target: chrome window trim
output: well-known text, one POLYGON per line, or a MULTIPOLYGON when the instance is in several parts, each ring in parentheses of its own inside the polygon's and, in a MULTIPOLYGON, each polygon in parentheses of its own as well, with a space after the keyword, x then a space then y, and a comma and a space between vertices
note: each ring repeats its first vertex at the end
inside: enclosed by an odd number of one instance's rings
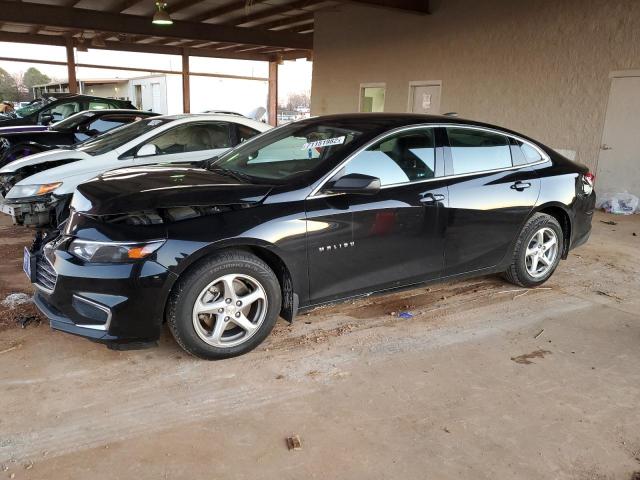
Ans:
POLYGON ((328 181, 350 161, 355 157, 373 145, 382 141, 387 138, 396 134, 413 130, 421 130, 427 128, 462 128, 485 131, 496 134, 515 139, 534 148, 541 155, 542 160, 532 163, 526 163, 521 165, 489 170, 482 170, 475 172, 455 175, 445 175, 423 180, 385 185, 380 188, 383 189, 405 185, 430 182, 490 173, 495 173, 518 169, 528 166, 533 166, 545 163, 551 161, 550 156, 539 147, 533 143, 517 135, 486 127, 454 123, 445 123, 443 124, 419 124, 408 126, 399 127, 379 135, 351 154, 322 178, 318 184, 307 197, 307 199, 316 198, 321 198, 338 195, 338 194, 329 193, 323 194, 319 193, 328 181))
POLYGON ((112 316, 111 309, 103 305, 76 294, 73 294, 72 297, 80 301, 88 304, 108 314, 106 322, 102 325, 86 324, 74 324, 78 327, 102 331, 108 331, 111 322, 112 316))

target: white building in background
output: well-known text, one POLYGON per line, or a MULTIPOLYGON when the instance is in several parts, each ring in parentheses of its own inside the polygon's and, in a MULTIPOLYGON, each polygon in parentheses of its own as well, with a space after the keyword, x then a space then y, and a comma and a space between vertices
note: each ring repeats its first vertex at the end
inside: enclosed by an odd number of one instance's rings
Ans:
MULTIPOLYGON (((180 75, 161 74, 125 79, 78 80, 78 91, 82 94, 129 100, 139 109, 170 115, 183 113, 182 80, 180 75)), ((223 78, 192 75, 190 79, 191 112, 196 113, 212 110, 232 111, 248 115, 261 107, 266 109, 268 97, 268 81, 223 78)), ((53 82, 45 85, 34 86, 32 90, 35 98, 51 93, 69 92, 68 82, 53 82)))

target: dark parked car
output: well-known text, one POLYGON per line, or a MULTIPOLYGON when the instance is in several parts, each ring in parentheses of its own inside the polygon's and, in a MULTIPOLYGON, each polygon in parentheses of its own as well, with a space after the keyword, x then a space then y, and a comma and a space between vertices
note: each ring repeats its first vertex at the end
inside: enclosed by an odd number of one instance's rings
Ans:
POLYGON ((24 107, 20 108, 9 114, 0 117, 0 127, 27 125, 48 125, 62 120, 74 114, 85 110, 106 109, 136 109, 129 101, 84 95, 79 95, 71 94, 69 95, 44 97, 35 101, 24 107))
POLYGON ((25 156, 56 148, 78 144, 112 129, 144 118, 157 116, 157 113, 122 109, 111 109, 107 110, 89 110, 75 114, 43 130, 37 131, 26 131, 15 133, 4 133, 0 130, 0 167, 25 156))
POLYGON ((519 286, 534 287, 546 281, 570 250, 584 243, 590 234, 595 197, 591 172, 536 141, 506 129, 456 118, 414 115, 370 114, 320 117, 293 123, 255 137, 216 159, 197 165, 159 165, 114 170, 79 186, 71 203, 71 216, 62 230, 36 242, 25 254, 25 269, 37 287, 36 305, 50 319, 52 327, 113 345, 158 340, 164 320, 180 345, 191 354, 212 360, 246 353, 267 337, 279 315, 291 321, 298 310, 365 294, 441 280, 498 273, 519 286))

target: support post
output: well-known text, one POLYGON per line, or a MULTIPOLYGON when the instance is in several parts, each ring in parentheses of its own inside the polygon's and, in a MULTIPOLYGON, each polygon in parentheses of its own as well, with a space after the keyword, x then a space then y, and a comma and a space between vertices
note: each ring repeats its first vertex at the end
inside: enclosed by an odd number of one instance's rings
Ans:
POLYGON ((190 74, 189 55, 186 48, 182 50, 182 83, 183 105, 183 113, 190 113, 190 74))
POLYGON ((76 67, 74 50, 73 39, 71 38, 67 38, 66 43, 67 66, 68 72, 68 78, 69 92, 74 94, 78 93, 78 88, 76 74, 76 67))
POLYGON ((277 126, 278 89, 278 61, 270 61, 269 64, 268 91, 268 123, 273 126, 277 126))

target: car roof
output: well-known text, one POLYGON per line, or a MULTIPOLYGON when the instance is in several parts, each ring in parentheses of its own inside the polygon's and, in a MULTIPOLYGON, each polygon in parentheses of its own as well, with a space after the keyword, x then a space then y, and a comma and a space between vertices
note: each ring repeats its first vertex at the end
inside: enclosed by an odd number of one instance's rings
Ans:
POLYGON ((370 132, 377 131, 380 133, 405 126, 434 124, 435 125, 458 125, 473 126, 487 128, 518 136, 531 141, 541 146, 541 143, 527 136, 504 127, 478 121, 467 119, 452 115, 433 115, 410 113, 353 113, 351 114, 336 114, 313 117, 295 122, 295 124, 309 124, 307 125, 333 123, 348 128, 367 128, 370 132))
POLYGON ((269 125, 247 117, 230 114, 222 114, 218 113, 214 114, 200 113, 195 113, 193 114, 187 114, 165 115, 155 117, 155 118, 168 120, 174 122, 183 122, 205 120, 214 121, 229 122, 252 126, 250 125, 256 126, 261 125, 265 127, 269 125))
POLYGON ((159 114, 157 113, 141 110, 131 109, 87 109, 78 113, 85 113, 102 114, 100 113, 109 114, 116 113, 120 114, 127 113, 142 115, 153 116, 159 116, 159 114))

